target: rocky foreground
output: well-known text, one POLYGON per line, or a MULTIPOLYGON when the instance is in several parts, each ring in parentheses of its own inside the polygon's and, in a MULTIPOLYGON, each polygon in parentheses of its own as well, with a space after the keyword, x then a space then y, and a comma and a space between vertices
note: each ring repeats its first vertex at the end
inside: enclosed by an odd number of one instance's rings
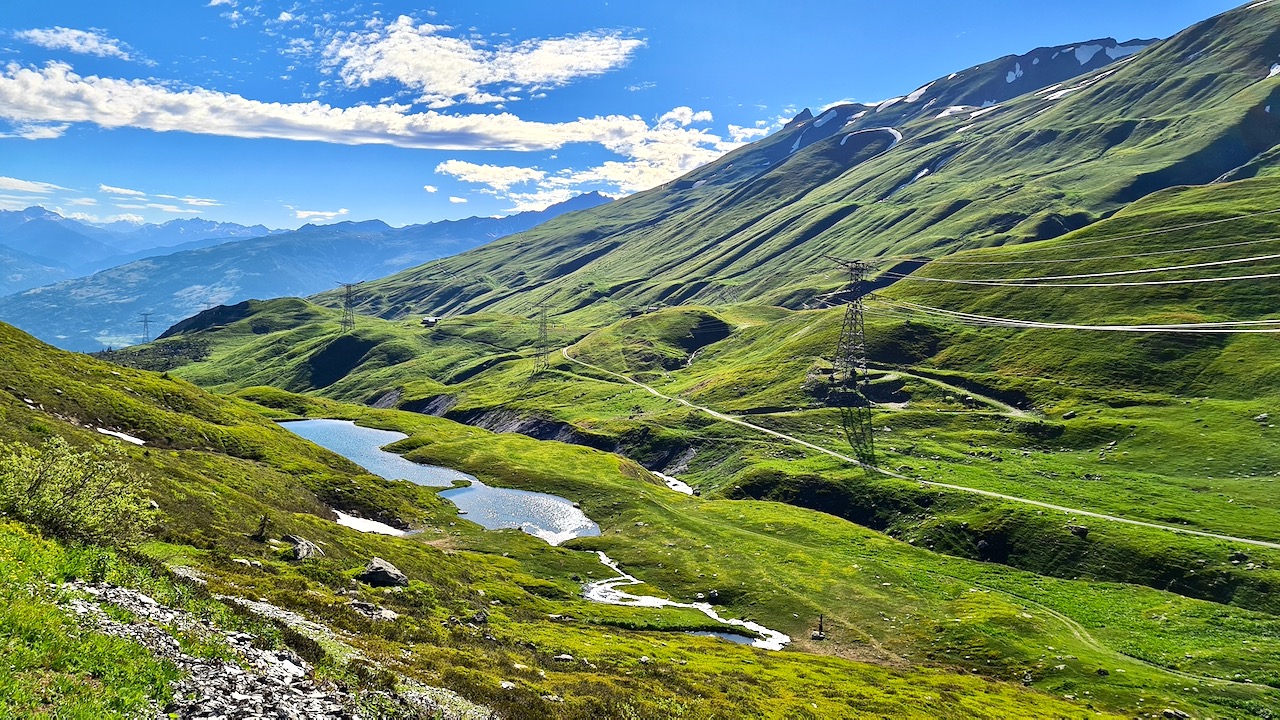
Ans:
POLYGON ((167 607, 141 592, 115 586, 77 581, 60 586, 67 596, 66 605, 85 625, 98 632, 141 644, 159 657, 172 662, 183 674, 173 687, 173 698, 167 707, 156 707, 156 717, 210 720, 360 720, 364 718, 443 718, 447 720, 488 720, 492 713, 448 692, 430 688, 384 692, 361 692, 357 697, 331 684, 315 681, 312 666, 292 651, 257 648, 258 638, 251 634, 223 630, 180 609, 167 607), (214 657, 197 657, 184 650, 178 638, 197 639, 205 646, 219 648, 214 657), (113 619, 125 615, 129 622, 113 619))

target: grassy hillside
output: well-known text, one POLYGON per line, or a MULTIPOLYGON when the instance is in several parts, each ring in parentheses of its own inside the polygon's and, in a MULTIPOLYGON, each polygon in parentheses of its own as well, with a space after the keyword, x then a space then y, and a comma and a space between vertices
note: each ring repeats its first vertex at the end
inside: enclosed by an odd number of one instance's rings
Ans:
MULTIPOLYGON (((1225 175, 1247 176, 1268 171, 1271 148, 1280 140, 1280 115, 1265 110, 1280 103, 1280 79, 1268 78, 1269 62, 1280 50, 1277 6, 1254 4, 1201 23, 1138 54, 1047 89, 1032 89, 996 106, 946 114, 936 101, 952 98, 950 84, 941 80, 912 103, 904 101, 881 110, 849 105, 818 117, 802 117, 775 135, 738 150, 670 184, 555 221, 471 252, 401 273, 363 288, 358 298, 368 314, 449 314, 494 311, 524 314, 539 300, 580 322, 624 317, 629 308, 654 304, 764 302, 798 309, 841 282, 823 254, 860 257, 913 253, 944 254, 953 250, 1056 237, 1109 215, 1147 194, 1181 184, 1207 183, 1225 175)), ((335 305, 336 295, 325 294, 321 301, 335 305)))
MULTIPOLYGON (((1205 698, 1181 702, 1173 689, 1184 679, 1118 655, 1102 640, 1077 641, 1070 625, 991 584, 1002 611, 965 609, 977 564, 957 564, 819 514, 777 504, 698 500, 673 493, 629 461, 588 449, 488 432, 410 413, 370 410, 261 389, 244 394, 278 410, 207 394, 181 381, 60 352, 0 325, 0 351, 8 361, 0 401, 0 435, 27 443, 57 435, 80 447, 109 443, 142 478, 160 507, 160 535, 141 549, 153 561, 190 567, 205 578, 209 592, 267 600, 340 630, 341 644, 297 646, 318 659, 321 675, 358 686, 371 681, 349 662, 351 647, 394 675, 449 687, 510 717, 638 716, 771 717, 897 714, 946 717, 1079 716, 1088 710, 1016 684, 1026 670, 1049 691, 1087 687, 1099 710, 1135 707, 1140 695, 1187 707, 1248 708, 1273 702, 1266 687, 1207 684, 1205 698), (486 532, 460 518, 429 489, 373 478, 274 425, 284 415, 348 416, 412 435, 396 448, 419 460, 449 464, 495 484, 556 492, 579 501, 607 535, 555 549, 519 532, 486 532), (774 654, 678 632, 710 627, 698 613, 597 606, 578 599, 580 580, 605 571, 585 549, 607 550, 650 584, 645 590, 686 599, 712 579, 725 591, 725 610, 803 634, 817 611, 832 621, 832 643, 774 654), (364 588, 355 595, 401 613, 395 623, 376 624, 350 609, 352 573, 374 554, 392 561, 413 579, 406 593, 391 596, 364 588), (323 546, 325 557, 298 565, 284 560, 274 546, 251 539, 262 513, 269 517, 272 537, 295 532, 323 546), (1000 661, 960 674, 974 648, 991 646, 1001 624, 1018 615, 1042 640, 999 649, 1000 661), (419 534, 402 539, 357 533, 329 521, 329 505, 417 529, 419 534), (962 623, 943 632, 903 633, 872 609, 910 607, 913 617, 961 615, 962 623), (793 549, 804 545, 845 547, 840 556, 800 571, 793 549), (899 580, 902 595, 886 577, 911 561, 936 565, 939 581, 899 580), (1073 648, 1067 670, 1037 669, 1041 644, 1073 648), (489 616, 482 633, 448 622, 450 617, 472 617, 483 608, 489 616), (90 425, 127 433, 148 443, 140 448, 90 430, 90 425), (551 659, 564 651, 591 662, 567 666, 551 659), (1127 670, 1106 681, 1093 671, 1103 664, 1127 670), (255 560, 261 568, 233 562, 233 557, 255 560)), ((83 712, 114 715, 160 694, 168 671, 126 646, 98 639, 76 666, 57 659, 58 633, 80 633, 56 620, 56 595, 36 594, 0 616, 0 635, 25 658, 19 675, 4 675, 20 713, 50 700, 29 699, 37 687, 90 673, 102 686, 83 712), (103 671, 104 661, 138 669, 128 677, 103 671), (43 627, 39 646, 26 629, 43 627)), ((2 526, 0 546, 24 558, 21 575, 2 582, 39 584, 87 574, 84 560, 12 526, 2 526)), ((186 603, 182 581, 153 577, 126 562, 112 560, 105 579, 144 589, 165 602, 186 603)), ((1186 647, 1207 604, 1191 604, 1183 621, 1150 654, 1186 647)), ((1256 635, 1271 633, 1266 615, 1223 608, 1256 635)), ((1266 663, 1238 669, 1267 678, 1266 663)), ((1013 574, 1006 581, 1026 585, 1034 576, 1013 574)), ((301 642, 276 633, 277 642, 301 642)))

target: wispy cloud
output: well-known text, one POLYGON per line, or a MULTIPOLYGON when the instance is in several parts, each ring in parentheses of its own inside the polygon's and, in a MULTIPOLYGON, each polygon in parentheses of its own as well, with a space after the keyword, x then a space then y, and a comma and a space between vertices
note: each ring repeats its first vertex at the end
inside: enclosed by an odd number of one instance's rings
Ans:
POLYGON ((178 196, 166 194, 158 194, 154 196, 163 199, 179 201, 189 206, 196 207, 219 207, 223 204, 215 199, 199 198, 188 196, 178 196))
POLYGON ((126 213, 104 216, 100 216, 81 211, 66 211, 59 207, 53 209, 66 218, 93 224, 108 224, 118 222, 127 222, 133 224, 140 225, 145 223, 145 218, 141 215, 126 213))
POLYGON ((465 198, 454 196, 449 197, 449 202, 455 204, 464 204, 469 201, 465 198))
MULTIPOLYGON (((104 128, 131 127, 163 132, 182 132, 244 138, 270 138, 352 145, 379 144, 413 149, 547 151, 573 144, 596 144, 620 157, 587 169, 550 173, 533 167, 508 167, 465 163, 442 166, 448 175, 487 185, 500 196, 521 182, 535 182, 541 192, 596 189, 616 196, 656 186, 696 168, 739 146, 758 132, 747 128, 728 140, 697 124, 711 122, 711 112, 682 106, 665 113, 651 124, 639 117, 618 115, 582 117, 566 122, 527 121, 510 112, 465 114, 434 111, 413 112, 404 104, 339 107, 321 103, 270 103, 201 88, 176 90, 156 82, 79 76, 66 63, 51 63, 40 68, 10 64, 0 72, 0 117, 15 122, 91 123, 104 128)), ((125 190, 129 197, 144 197, 142 192, 104 186, 99 189, 108 194, 125 190)))
POLYGON ((557 38, 528 40, 491 48, 468 33, 452 34, 452 26, 416 22, 412 17, 402 16, 387 25, 377 25, 367 32, 338 33, 324 50, 325 61, 349 87, 366 87, 376 82, 393 81, 421 94, 416 101, 437 109, 459 103, 492 104, 515 100, 538 89, 560 87, 581 78, 599 75, 625 65, 634 52, 644 45, 644 40, 624 36, 621 32, 602 30, 557 38))
POLYGON ((66 124, 47 124, 27 122, 17 122, 12 124, 11 130, 7 132, 0 132, 0 138, 18 138, 30 140, 38 140, 55 139, 61 137, 70 126, 66 124))
POLYGON ((99 191, 103 193, 116 196, 139 197, 145 197, 146 193, 136 190, 103 184, 99 184, 99 191))
POLYGON ((16 38, 47 49, 69 51, 75 53, 132 61, 139 60, 133 53, 129 46, 121 41, 110 37, 97 29, 83 30, 57 26, 52 28, 22 30, 13 33, 16 38))
POLYGON ((49 194, 54 192, 67 190, 67 188, 55 184, 43 182, 26 180, 4 176, 0 176, 0 191, 40 194, 49 194))
POLYGON ((514 185, 538 181, 546 177, 546 172, 533 168, 477 164, 454 159, 439 164, 435 169, 435 173, 451 176, 466 182, 484 184, 498 190, 506 190, 514 185))
POLYGON ((287 205, 286 208, 293 211, 297 219, 305 220, 318 219, 324 219, 329 220, 349 214, 348 208, 342 208, 336 211, 302 210, 287 205))

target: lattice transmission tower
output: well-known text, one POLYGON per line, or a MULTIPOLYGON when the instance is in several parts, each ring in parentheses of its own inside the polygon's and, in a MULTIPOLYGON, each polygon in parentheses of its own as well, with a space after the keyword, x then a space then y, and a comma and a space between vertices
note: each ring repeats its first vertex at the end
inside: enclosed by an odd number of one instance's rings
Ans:
POLYGON ((356 303, 354 289, 360 283, 341 283, 344 289, 343 302, 343 316, 341 320, 341 328, 343 333, 348 333, 355 329, 355 307, 356 303))
POLYGON ((864 283, 873 266, 862 261, 854 261, 828 256, 823 256, 846 269, 849 275, 849 292, 852 296, 847 304, 841 331, 833 359, 833 381, 839 381, 843 386, 864 394, 869 381, 865 330, 864 283))
POLYGON ((874 268, 871 264, 862 261, 823 256, 847 270, 849 277, 848 301, 833 359, 832 385, 840 385, 832 394, 841 410, 842 422, 847 437, 859 460, 867 466, 875 466, 874 431, 871 401, 868 394, 870 381, 868 366, 865 320, 864 296, 867 277, 874 268))
POLYGON ((552 349, 549 337, 549 328, 547 307, 544 301, 534 306, 537 311, 536 317, 539 329, 538 337, 536 345, 535 366, 532 374, 536 376, 549 370, 549 361, 548 357, 552 349))
POLYGON ((151 338, 150 328, 151 324, 151 317, 154 313, 140 313, 140 322, 142 325, 143 343, 150 342, 151 338))

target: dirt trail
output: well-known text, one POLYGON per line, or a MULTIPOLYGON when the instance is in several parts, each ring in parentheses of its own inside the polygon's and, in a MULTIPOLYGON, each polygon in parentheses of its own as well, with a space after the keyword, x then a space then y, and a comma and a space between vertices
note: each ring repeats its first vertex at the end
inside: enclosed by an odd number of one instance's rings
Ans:
POLYGON ((720 420, 734 424, 796 444, 856 466, 893 478, 918 482, 927 486, 943 488, 1036 507, 1066 514, 1098 519, 1135 526, 1273 549, 1280 549, 1280 543, 1245 538, 1142 521, 1062 506, 1040 501, 969 487, 908 477, 891 471, 867 465, 849 456, 789 435, 754 424, 677 397, 670 396, 629 377, 572 357, 567 347, 560 351, 566 360, 638 387, 657 397, 680 404, 720 420))

